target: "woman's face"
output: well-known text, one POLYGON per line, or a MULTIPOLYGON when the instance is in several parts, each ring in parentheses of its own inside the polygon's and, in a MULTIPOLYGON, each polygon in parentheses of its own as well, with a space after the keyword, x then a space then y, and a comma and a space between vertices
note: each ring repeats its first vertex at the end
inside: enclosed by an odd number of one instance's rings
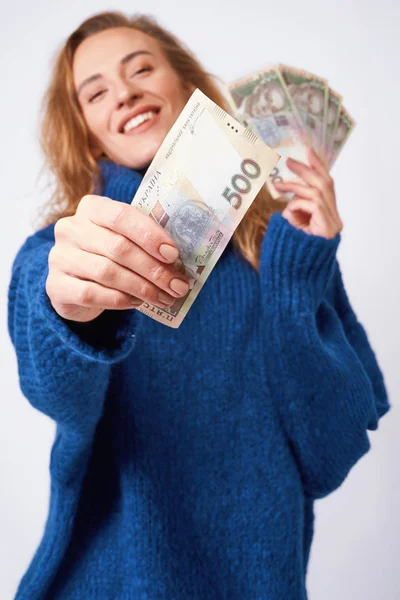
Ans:
POLYGON ((184 88, 176 73, 163 55, 156 40, 140 31, 119 26, 91 36, 82 42, 76 50, 73 63, 73 73, 75 89, 88 127, 94 155, 98 157, 102 152, 114 162, 136 169, 146 168, 151 162, 164 139, 195 88, 191 85, 184 88), (148 119, 140 123, 141 119, 131 121, 132 129, 124 131, 123 126, 135 113, 148 119))

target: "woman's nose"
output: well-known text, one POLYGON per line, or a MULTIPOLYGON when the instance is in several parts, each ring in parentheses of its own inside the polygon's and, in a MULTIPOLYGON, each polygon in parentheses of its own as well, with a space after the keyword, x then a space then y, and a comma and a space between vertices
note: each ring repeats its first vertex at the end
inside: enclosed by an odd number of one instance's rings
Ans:
POLYGON ((116 85, 116 101, 119 106, 133 99, 140 97, 141 93, 139 89, 136 85, 131 82, 128 82, 124 80, 120 80, 116 85))

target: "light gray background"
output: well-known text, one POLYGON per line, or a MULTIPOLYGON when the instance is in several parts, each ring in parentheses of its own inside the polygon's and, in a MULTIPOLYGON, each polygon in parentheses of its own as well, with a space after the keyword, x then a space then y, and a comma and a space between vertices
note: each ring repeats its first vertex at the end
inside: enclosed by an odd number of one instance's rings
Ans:
POLYGON ((308 580, 309 600, 393 600, 400 598, 399 527, 400 488, 398 464, 400 419, 397 404, 400 388, 399 365, 399 241, 400 205, 399 190, 400 96, 399 73, 400 37, 400 4, 395 0, 359 0, 266 2, 205 0, 201 2, 148 0, 142 2, 51 1, 33 2, 25 0, 4 7, 0 26, 1 120, 0 180, 2 196, 1 309, 0 332, 1 372, 0 437, 0 599, 10 600, 40 540, 47 514, 49 491, 49 459, 55 424, 31 407, 20 391, 15 354, 7 332, 7 293, 12 259, 32 228, 37 209, 47 198, 43 180, 36 181, 42 162, 37 140, 39 104, 47 83, 50 59, 57 47, 83 19, 102 10, 141 11, 153 14, 189 45, 207 69, 230 81, 273 62, 285 62, 328 78, 331 86, 344 96, 344 103, 358 124, 332 172, 336 183, 338 208, 344 224, 338 255, 350 300, 367 333, 384 372, 393 408, 382 420, 378 430, 369 434, 373 449, 355 466, 339 490, 316 503, 316 531, 312 549, 308 580))

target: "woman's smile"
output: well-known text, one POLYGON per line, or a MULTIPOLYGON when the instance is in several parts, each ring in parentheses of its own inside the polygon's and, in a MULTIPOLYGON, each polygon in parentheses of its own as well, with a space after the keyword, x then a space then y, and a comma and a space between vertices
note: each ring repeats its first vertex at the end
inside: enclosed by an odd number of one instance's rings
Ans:
POLYGON ((161 109, 157 111, 159 112, 154 111, 150 111, 137 116, 141 117, 141 116, 145 117, 150 116, 142 122, 137 125, 134 125, 134 121, 138 118, 135 117, 129 121, 127 125, 128 129, 122 133, 127 136, 134 135, 144 133, 159 121, 161 109), (133 126, 130 126, 131 121, 132 121, 133 126))

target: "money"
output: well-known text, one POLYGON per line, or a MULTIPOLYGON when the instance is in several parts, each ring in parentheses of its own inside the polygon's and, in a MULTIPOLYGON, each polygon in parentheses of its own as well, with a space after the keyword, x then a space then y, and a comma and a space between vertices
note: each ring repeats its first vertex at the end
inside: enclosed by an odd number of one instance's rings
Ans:
POLYGON ((307 152, 307 147, 309 136, 278 67, 269 68, 229 84, 227 91, 230 104, 234 107, 241 122, 248 127, 267 144, 281 156, 280 160, 269 176, 266 184, 273 198, 279 198, 282 194, 275 189, 274 183, 280 181, 299 181, 299 178, 286 166, 286 158, 291 157, 308 165, 307 152))
POLYGON ((332 166, 331 162, 333 151, 333 145, 334 135, 338 122, 342 104, 342 96, 337 93, 329 87, 328 108, 326 122, 326 128, 325 130, 323 147, 321 151, 321 157, 328 169, 332 166))
POLYGON ((342 149, 350 134, 354 128, 355 122, 343 106, 342 105, 335 130, 334 131, 332 146, 332 151, 330 157, 330 167, 332 167, 342 149))
POLYGON ((328 110, 328 85, 326 80, 316 76, 303 70, 297 69, 284 65, 279 65, 280 71, 285 82, 291 97, 306 128, 308 135, 308 145, 312 145, 314 149, 319 152, 323 146, 326 123, 326 118, 328 110))
POLYGON ((266 184, 273 198, 286 201, 295 195, 291 193, 280 194, 274 186, 274 181, 302 181, 286 166, 286 159, 290 157, 308 165, 307 151, 311 145, 330 171, 356 123, 342 104, 342 96, 330 88, 326 79, 317 76, 307 71, 280 64, 271 66, 225 85, 226 95, 235 116, 282 157, 268 178, 266 184))
POLYGON ((131 204, 150 216, 166 230, 178 247, 182 264, 181 270, 190 280, 190 288, 186 296, 176 299, 172 306, 163 308, 144 302, 136 309, 163 324, 175 328, 180 326, 205 282, 227 245, 235 230, 279 159, 279 154, 270 148, 253 133, 216 104, 201 91, 196 89, 161 145, 147 171, 133 199, 131 204))

